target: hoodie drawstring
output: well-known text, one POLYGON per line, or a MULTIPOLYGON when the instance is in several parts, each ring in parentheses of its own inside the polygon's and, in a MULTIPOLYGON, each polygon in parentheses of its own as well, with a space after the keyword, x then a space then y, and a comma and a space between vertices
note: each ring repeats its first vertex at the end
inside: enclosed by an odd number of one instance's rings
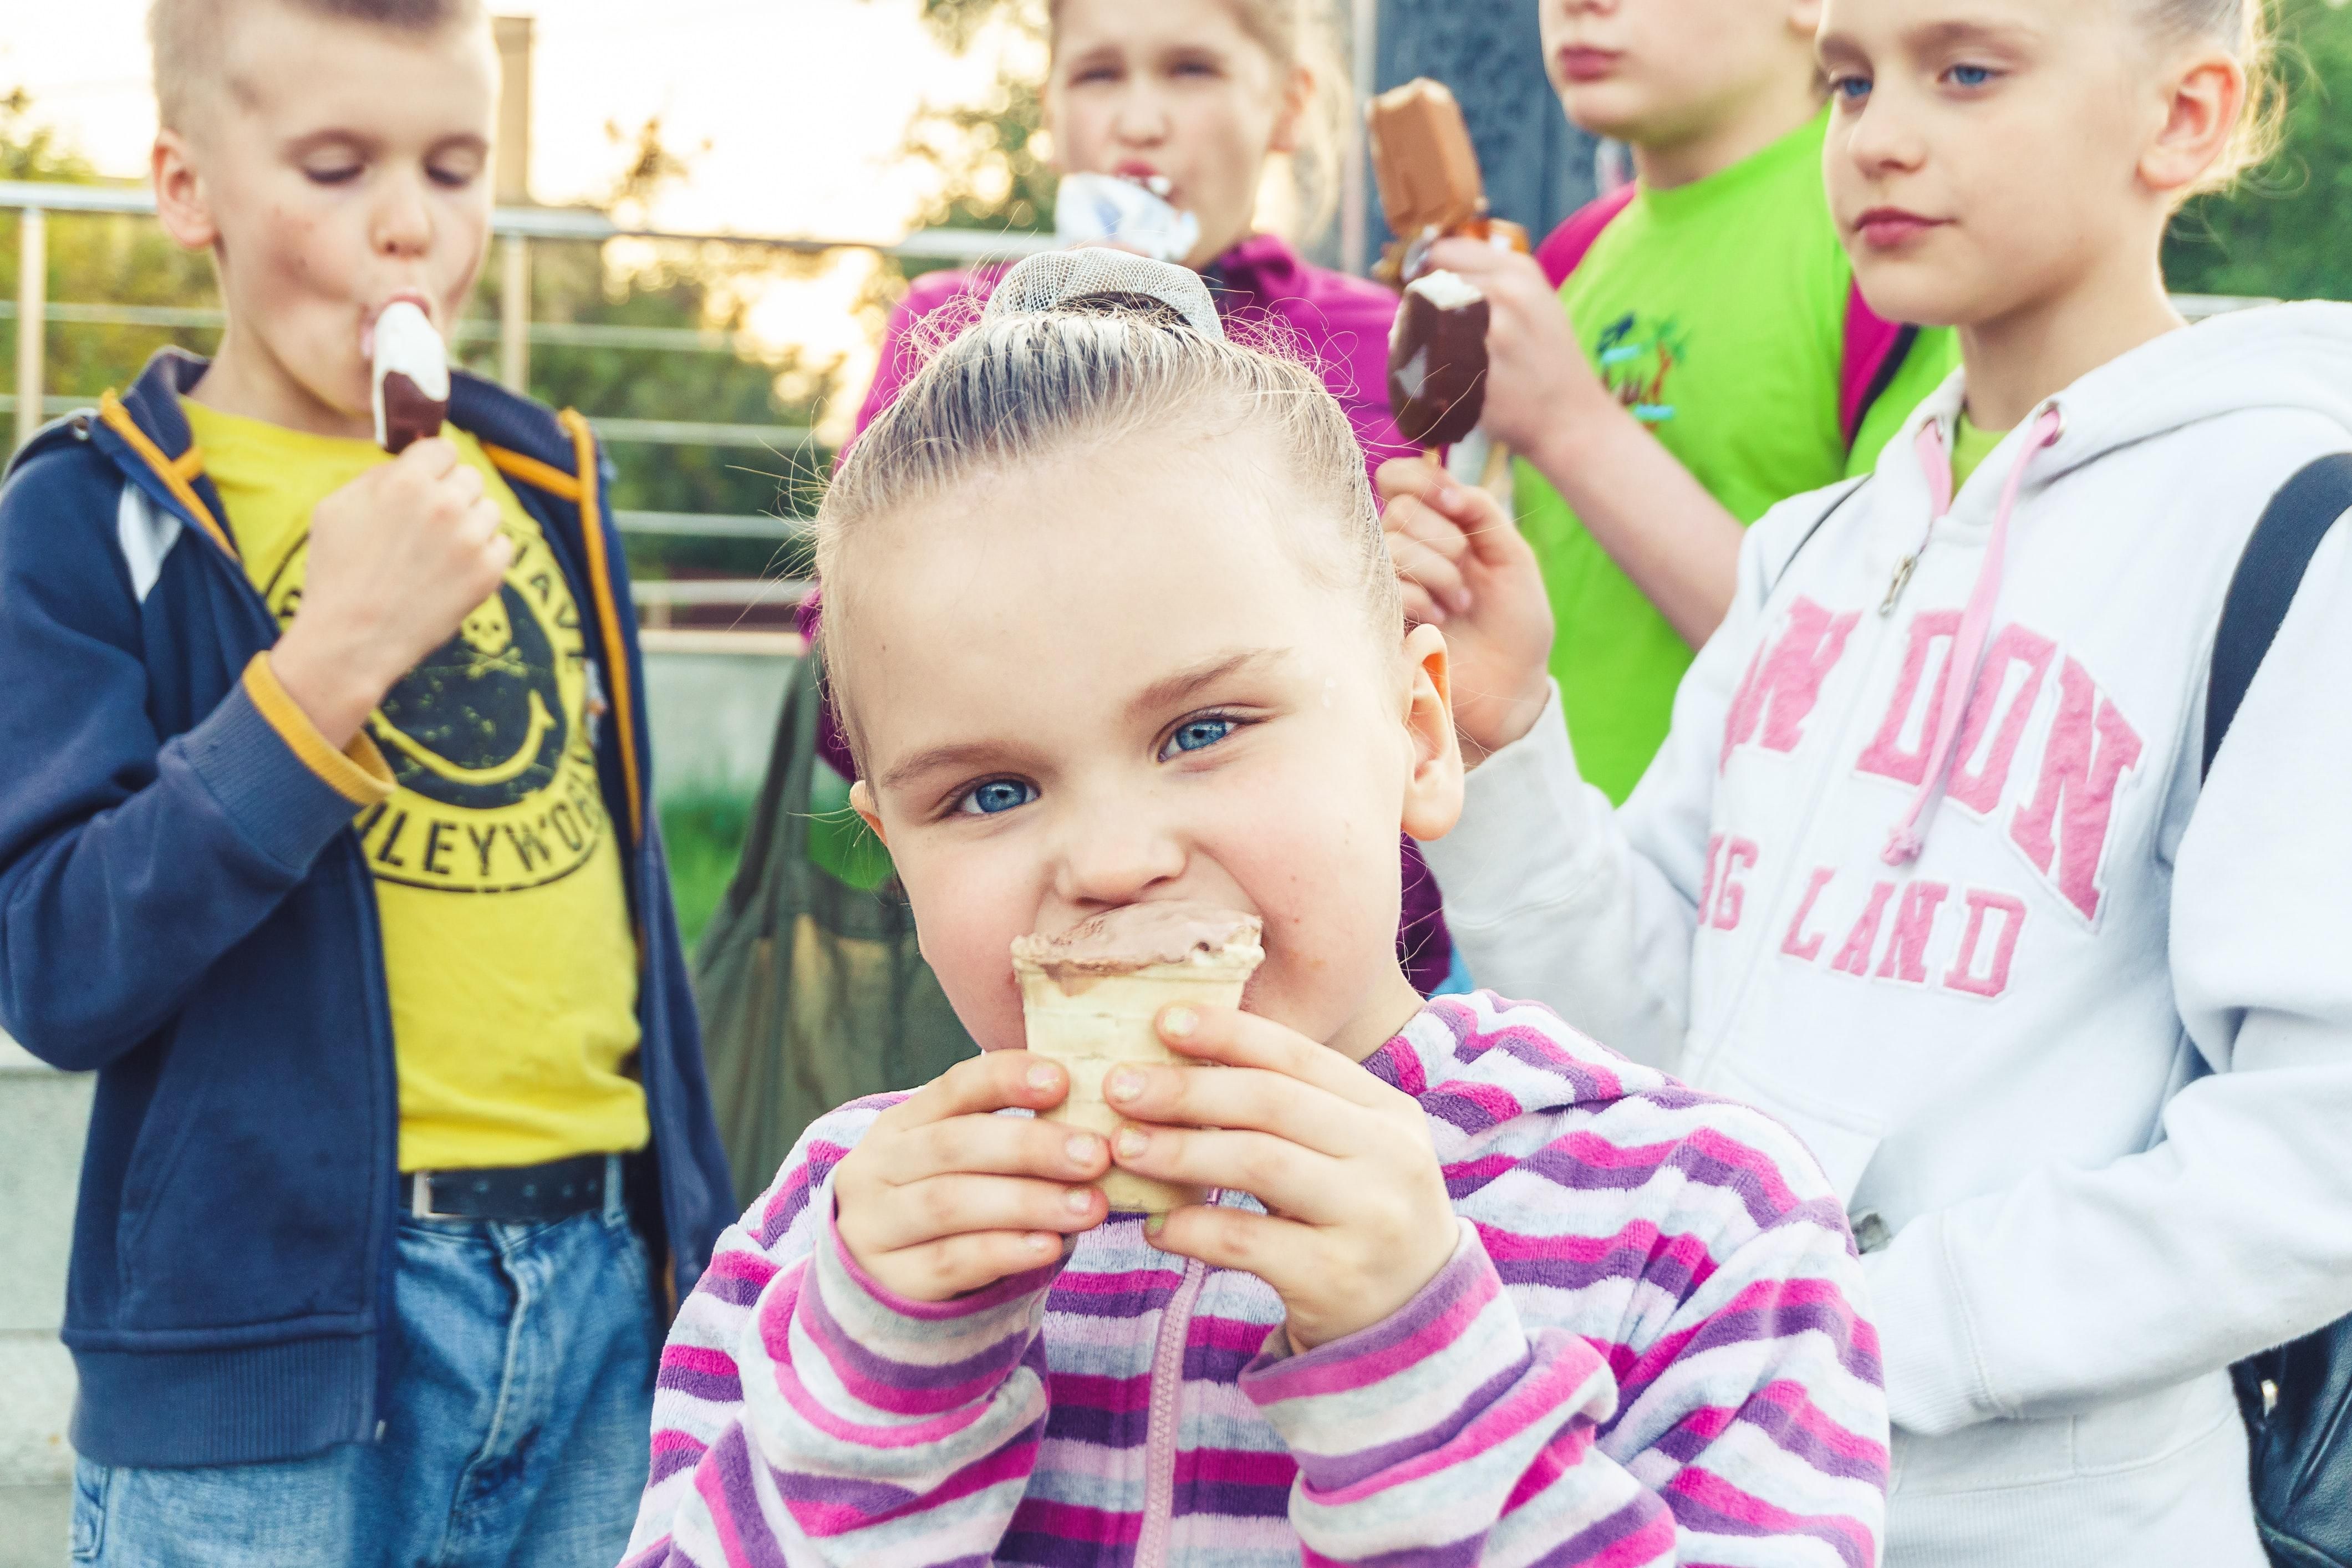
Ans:
MULTIPOLYGON (((2059 440, 2064 421, 2053 405, 2039 415, 2008 479, 1980 566, 1956 636, 1926 773, 1905 816, 1892 831, 1882 859, 1895 868, 1915 862, 1924 848, 1927 818, 1944 791, 1962 720, 1977 689, 1982 656, 1998 604, 2004 568, 2007 534, 2028 468, 2042 450, 2059 440)), ((1952 496, 1951 468, 1940 421, 1929 421, 1921 431, 1917 450, 1934 503, 1929 530, 1949 510, 1952 496)))

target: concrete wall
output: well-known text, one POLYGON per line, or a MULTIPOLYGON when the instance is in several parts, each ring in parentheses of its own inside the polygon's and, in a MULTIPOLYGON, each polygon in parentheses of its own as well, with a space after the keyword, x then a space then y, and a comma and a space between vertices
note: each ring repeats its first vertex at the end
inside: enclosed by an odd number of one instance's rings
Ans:
POLYGON ((750 797, 765 774, 778 712, 801 641, 791 635, 648 629, 643 633, 656 796, 660 800, 711 789, 750 797))
POLYGON ((65 1437, 75 1390, 70 1361, 57 1337, 62 1313, 71 1217, 92 1086, 88 1076, 62 1074, 37 1061, 0 1033, 0 1568, 56 1568, 66 1562, 73 1458, 65 1437))

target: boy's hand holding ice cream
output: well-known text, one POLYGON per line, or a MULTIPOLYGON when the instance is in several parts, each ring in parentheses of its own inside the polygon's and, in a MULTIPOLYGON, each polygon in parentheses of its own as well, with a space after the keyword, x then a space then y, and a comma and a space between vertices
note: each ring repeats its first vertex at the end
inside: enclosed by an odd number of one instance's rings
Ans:
POLYGON ((455 632, 467 616, 497 591, 515 549, 478 471, 461 462, 452 444, 436 437, 446 414, 450 387, 444 344, 429 317, 415 300, 402 295, 379 309, 362 336, 362 356, 369 360, 376 441, 396 456, 326 497, 313 511, 301 605, 269 658, 276 678, 325 738, 340 748, 348 742, 393 684, 455 632))

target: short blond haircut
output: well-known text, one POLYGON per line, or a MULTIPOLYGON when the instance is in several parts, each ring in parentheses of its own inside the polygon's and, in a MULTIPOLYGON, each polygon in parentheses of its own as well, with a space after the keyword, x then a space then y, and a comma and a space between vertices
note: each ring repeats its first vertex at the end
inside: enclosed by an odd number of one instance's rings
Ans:
POLYGON ((412 36, 431 34, 454 26, 476 24, 485 16, 480 0, 153 0, 147 22, 160 125, 185 133, 206 92, 221 86, 226 66, 221 44, 228 21, 237 13, 268 5, 412 36))

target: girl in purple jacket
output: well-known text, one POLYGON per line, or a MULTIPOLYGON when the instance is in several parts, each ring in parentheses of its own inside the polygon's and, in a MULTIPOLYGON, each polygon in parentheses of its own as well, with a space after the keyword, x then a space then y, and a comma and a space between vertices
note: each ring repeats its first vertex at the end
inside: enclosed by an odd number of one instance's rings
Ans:
MULTIPOLYGON (((1190 0, 1139 5, 1122 0, 1055 0, 1050 6, 1052 58, 1045 101, 1056 170, 1168 182, 1167 201, 1197 219, 1201 238, 1184 263, 1202 275, 1235 337, 1263 341, 1314 365, 1349 418, 1370 474, 1384 459, 1418 454, 1396 431, 1386 400, 1386 350, 1397 298, 1382 286, 1309 264, 1285 238, 1255 227, 1270 169, 1286 160, 1293 189, 1276 194, 1304 232, 1318 230, 1331 216, 1349 95, 1322 0, 1190 0)), ((877 375, 856 422, 859 433, 893 401, 936 345, 972 322, 1003 273, 1002 267, 927 274, 915 281, 891 317, 877 375)), ((1435 883, 1408 841, 1400 953, 1414 984, 1427 994, 1445 982, 1453 959, 1435 883)), ((847 776, 850 763, 827 710, 825 760, 847 776)), ((803 614, 803 632, 814 631, 814 599, 803 614)))

